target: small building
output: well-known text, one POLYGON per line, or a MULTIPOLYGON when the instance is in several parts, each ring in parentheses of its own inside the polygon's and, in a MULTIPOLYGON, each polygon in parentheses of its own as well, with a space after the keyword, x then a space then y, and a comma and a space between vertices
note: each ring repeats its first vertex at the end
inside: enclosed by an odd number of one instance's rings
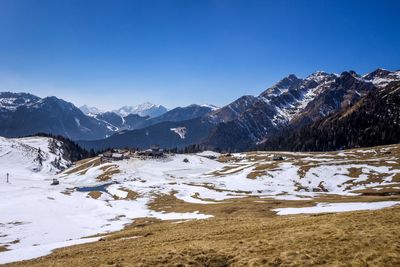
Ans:
POLYGON ((124 158, 123 155, 124 154, 118 153, 113 153, 111 157, 112 159, 117 160, 122 160, 124 158))
POLYGON ((129 159, 130 157, 130 151, 124 150, 118 150, 118 152, 114 151, 107 151, 102 154, 99 155, 101 159, 101 161, 106 161, 104 162, 111 161, 126 159, 129 159))
POLYGON ((143 151, 139 151, 138 153, 140 156, 153 157, 163 157, 164 155, 164 150, 162 149, 160 149, 159 145, 153 145, 148 149, 143 151))
POLYGON ((112 152, 111 151, 107 151, 103 153, 103 157, 107 158, 111 158, 112 156, 112 152))

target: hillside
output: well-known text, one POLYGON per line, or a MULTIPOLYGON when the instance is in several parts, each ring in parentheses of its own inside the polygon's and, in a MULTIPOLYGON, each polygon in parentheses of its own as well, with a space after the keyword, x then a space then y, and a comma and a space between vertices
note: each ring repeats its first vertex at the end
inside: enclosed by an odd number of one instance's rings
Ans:
POLYGON ((292 129, 282 133, 277 137, 273 137, 259 147, 269 150, 316 151, 336 150, 339 149, 357 147, 368 147, 378 145, 391 144, 400 142, 400 82, 393 82, 382 89, 369 94, 356 103, 310 125, 305 126, 297 130, 292 129))
POLYGON ((82 140, 77 142, 82 146, 87 149, 101 150, 109 148, 123 148, 128 147, 146 149, 152 145, 157 144, 164 148, 181 148, 191 144, 201 143, 203 139, 207 136, 210 130, 213 126, 212 124, 202 120, 201 118, 175 122, 171 121, 160 122, 154 125, 139 129, 130 131, 121 131, 105 139, 99 140, 86 141, 82 140), (184 134, 178 132, 179 128, 184 134))
POLYGON ((40 132, 63 136, 72 139, 96 139, 104 137, 112 132, 104 122, 85 115, 85 114, 71 103, 55 97, 40 98, 35 96, 23 93, 12 93, 6 92, 0 94, 0 119, 2 126, 0 129, 0 135, 7 137, 17 137, 35 134, 40 132))
MULTIPOLYGON (((219 123, 205 140, 204 145, 210 149, 216 149, 224 151, 240 151, 252 149, 267 140, 274 140, 275 136, 280 135, 284 132, 290 132, 304 126, 304 130, 309 125, 328 117, 344 109, 354 106, 368 94, 380 91, 391 82, 400 81, 400 71, 394 72, 381 69, 377 69, 371 73, 361 76, 353 71, 347 71, 340 74, 330 74, 319 71, 314 73, 303 79, 293 75, 289 75, 251 100, 250 104, 238 112, 219 123)), ((385 102, 380 102, 382 118, 389 119, 390 114, 383 115, 390 112, 390 106, 385 106, 385 102)), ((363 120, 360 116, 355 123, 361 125, 363 120)), ((271 143, 270 149, 274 149, 280 145, 271 143)), ((375 142, 374 145, 385 144, 388 142, 375 142)), ((287 146, 281 149, 295 150, 287 146)), ((330 129, 336 129, 336 125, 332 124, 330 129)), ((213 117, 211 121, 221 121, 213 117)), ((340 148, 337 145, 334 149, 340 148)), ((387 123, 391 123, 390 119, 387 123)))
MULTIPOLYGON (((0 263, 29 259, 49 254, 53 249, 82 243, 97 242, 81 247, 78 251, 85 250, 85 258, 81 258, 74 247, 59 251, 49 257, 18 264, 37 265, 50 265, 51 260, 65 252, 69 256, 58 260, 64 264, 78 265, 80 260, 93 267, 108 262, 133 264, 141 252, 140 260, 151 265, 158 262, 154 257, 168 251, 173 253, 164 259, 166 265, 175 262, 186 262, 186 258, 179 258, 180 250, 173 252, 173 245, 162 240, 174 238, 170 227, 202 241, 192 248, 207 259, 214 260, 214 252, 202 249, 200 244, 208 244, 206 240, 219 240, 217 232, 227 234, 227 240, 234 236, 247 235, 255 242, 266 241, 254 227, 262 221, 277 225, 283 223, 290 230, 287 219, 279 217, 284 215, 383 209, 400 204, 400 147, 396 145, 325 153, 253 152, 224 155, 213 152, 181 155, 168 155, 164 158, 132 158, 119 161, 102 161, 98 157, 82 160, 60 173, 51 163, 61 151, 51 152, 48 138, 31 137, 20 139, 1 139, 0 163, 4 171, 10 173, 10 183, 0 187, 0 192, 4 198, 0 205, 2 212, 0 216, 3 227, 0 239, 0 263), (113 248, 119 249, 127 242, 133 246, 148 244, 153 247, 126 253, 122 260, 120 254, 112 252, 113 248), (36 160, 39 146, 45 153, 42 168, 38 169, 36 160), (193 235, 186 226, 205 230, 193 235), (56 177, 61 183, 55 187, 49 184, 56 177), (96 248, 97 257, 90 257, 92 248, 96 248), (197 222, 187 222, 188 219, 207 219, 197 222), (175 220, 159 224, 159 220, 175 220), (245 231, 249 227, 255 231, 245 231), (99 249, 105 252, 98 254, 99 249)), ((223 253, 236 264, 248 258, 235 257, 230 253, 235 250, 233 242, 223 253)), ((333 218, 355 218, 349 227, 363 221, 359 215, 329 215, 333 218)), ((325 257, 321 255, 310 255, 310 259, 320 262, 325 257)), ((261 257, 264 250, 244 255, 261 257)), ((301 215, 292 222, 301 224, 305 216, 301 215)), ((185 239, 179 239, 180 246, 187 246, 189 241, 185 239)), ((383 216, 389 220, 395 216, 383 211, 383 216)), ((348 247, 358 240, 351 238, 348 247)), ((344 235, 331 233, 332 238, 344 235)), ((384 231, 397 230, 391 226, 384 231)), ((310 217, 310 223, 319 223, 310 217)), ((374 213, 365 212, 366 218, 374 213)), ((70 165, 65 160, 61 165, 70 165)), ((246 238, 239 238, 244 244, 246 238)), ((391 238, 382 241, 393 242, 391 238)), ((268 257, 267 262, 274 261, 268 257)))

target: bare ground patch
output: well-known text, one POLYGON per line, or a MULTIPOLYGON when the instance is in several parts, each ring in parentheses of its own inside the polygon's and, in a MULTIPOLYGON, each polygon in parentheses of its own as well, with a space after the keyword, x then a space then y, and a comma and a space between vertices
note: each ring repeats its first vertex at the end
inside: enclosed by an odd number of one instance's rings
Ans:
POLYGON ((76 164, 62 173, 65 174, 72 174, 74 173, 82 175, 85 174, 88 169, 92 167, 99 166, 101 163, 101 159, 98 157, 94 158, 91 158, 82 160, 75 163, 76 164))
POLYGON ((119 170, 117 165, 109 165, 102 167, 99 169, 103 171, 103 173, 96 178, 99 181, 109 181, 112 177, 115 174, 120 173, 120 170, 119 170))
POLYGON ((98 191, 92 191, 88 193, 88 197, 89 196, 94 199, 98 199, 102 194, 102 192, 98 191))

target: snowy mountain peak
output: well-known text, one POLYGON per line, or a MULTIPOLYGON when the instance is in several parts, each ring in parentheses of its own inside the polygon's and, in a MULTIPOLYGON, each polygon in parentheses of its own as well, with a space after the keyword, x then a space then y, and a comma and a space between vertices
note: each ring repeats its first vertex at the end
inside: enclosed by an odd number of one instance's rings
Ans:
POLYGON ((118 109, 119 110, 114 110, 115 113, 119 114, 124 117, 130 114, 135 114, 139 115, 143 117, 147 116, 152 117, 156 117, 161 115, 168 111, 164 106, 160 105, 156 105, 149 102, 147 102, 134 106, 124 106, 118 109))
POLYGON ((0 109, 4 109, 12 111, 16 110, 18 107, 39 101, 41 98, 28 93, 20 93, 4 92, 0 92, 0 109))
POLYGON ((88 115, 93 114, 97 114, 105 112, 101 110, 96 107, 92 107, 85 104, 82 106, 78 108, 85 114, 88 115))
POLYGON ((356 74, 358 73, 353 70, 351 70, 343 73, 347 73, 356 78, 361 76, 358 74, 356 74))
POLYGON ((294 74, 290 74, 271 87, 266 90, 259 96, 263 97, 267 97, 266 98, 277 96, 282 94, 293 88, 297 87, 303 80, 299 78, 295 75, 294 74))
POLYGON ((213 111, 217 110, 221 107, 214 106, 216 105, 208 104, 203 104, 199 106, 204 107, 208 107, 209 108, 213 111))
POLYGON ((363 76, 362 78, 367 81, 371 82, 376 86, 380 88, 384 87, 393 81, 397 81, 400 80, 400 71, 391 71, 380 68, 379 68, 374 71, 363 76))
POLYGON ((322 81, 327 77, 331 75, 323 71, 318 70, 320 71, 317 71, 313 73, 306 78, 306 80, 313 80, 317 82, 320 82, 322 81))
POLYGON ((161 106, 159 105, 157 105, 150 102, 145 102, 136 106, 135 107, 136 109, 141 110, 145 110, 150 108, 159 107, 161 106))

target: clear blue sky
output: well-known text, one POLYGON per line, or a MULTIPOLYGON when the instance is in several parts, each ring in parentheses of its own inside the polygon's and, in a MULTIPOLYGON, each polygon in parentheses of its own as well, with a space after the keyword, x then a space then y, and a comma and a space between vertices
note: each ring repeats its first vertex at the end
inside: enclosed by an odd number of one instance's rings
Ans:
POLYGON ((369 1, 279 0, 249 1, 162 0, 158 1, 86 0, 0 0, 0 91, 26 91, 42 96, 55 95, 79 105, 84 103, 108 109, 127 104, 133 105, 147 100, 170 107, 195 103, 226 104, 244 94, 257 94, 291 72, 301 77, 317 70, 336 72, 352 69, 360 73, 368 72, 380 67, 394 70, 400 68, 400 1, 369 1))

